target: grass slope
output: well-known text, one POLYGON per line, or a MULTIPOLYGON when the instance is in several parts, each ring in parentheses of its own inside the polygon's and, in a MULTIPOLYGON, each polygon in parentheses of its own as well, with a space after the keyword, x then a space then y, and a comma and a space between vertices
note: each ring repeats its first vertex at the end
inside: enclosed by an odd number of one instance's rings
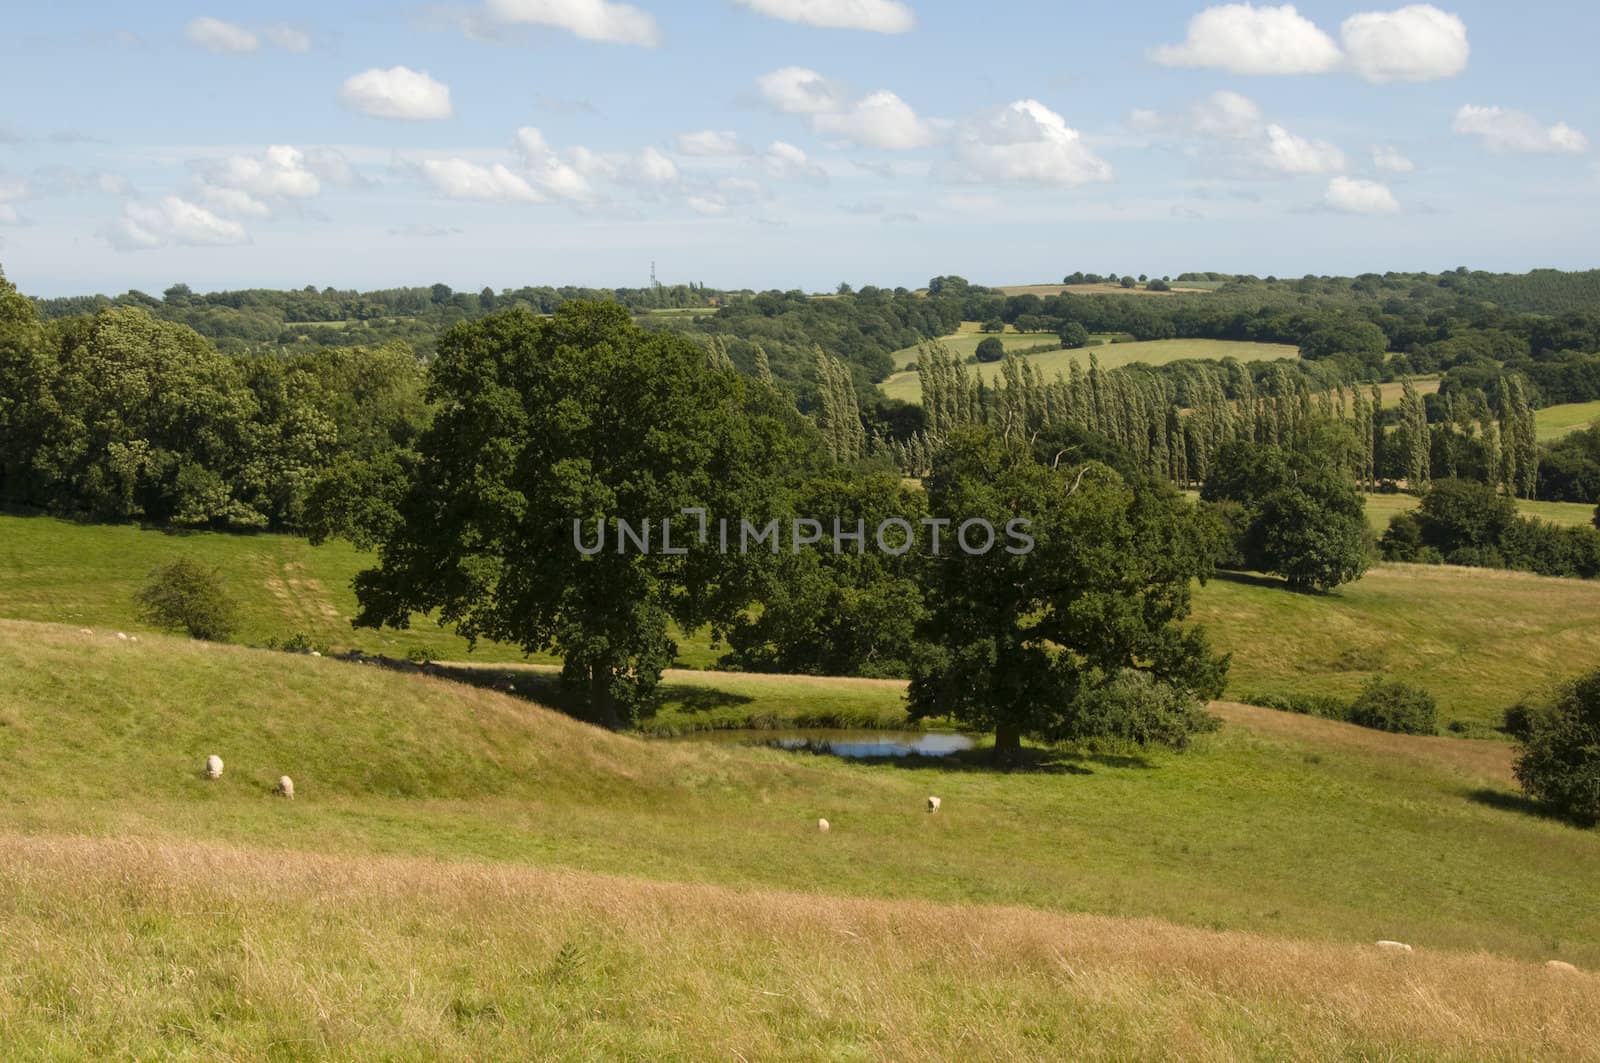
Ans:
MULTIPOLYGON (((415 617, 410 630, 356 631, 349 625, 357 607, 351 579, 376 559, 338 540, 315 548, 301 538, 283 535, 231 535, 211 533, 170 533, 127 526, 85 525, 50 518, 0 515, 0 616, 130 632, 148 630, 138 619, 131 598, 154 566, 183 554, 221 570, 230 591, 243 608, 237 641, 256 645, 305 633, 314 643, 338 650, 358 647, 369 653, 403 657, 412 649, 430 649, 443 659, 468 659, 468 644, 425 617, 415 617)), ((719 654, 701 640, 684 639, 680 661, 693 667, 708 667, 719 654)), ((523 661, 519 648, 480 641, 472 660, 523 661)), ((532 660, 548 662, 554 658, 535 656, 532 660)))
POLYGON ((32 946, 0 949, 0 1030, 9 1058, 869 1059, 1390 1058, 1591 1058, 1600 979, 1485 956, 1429 953, 1394 958, 1369 949, 1182 928, 1155 921, 1053 915, 1017 908, 959 907, 649 883, 606 876, 390 857, 332 857, 191 844, 0 838, 0 858, 7 870, 0 939, 32 946))
MULTIPOLYGON (((1049 381, 1054 379, 1056 373, 1067 374, 1074 359, 1087 371, 1091 352, 1104 370, 1136 363, 1160 365, 1187 360, 1235 358, 1240 361, 1267 361, 1298 358, 1298 348, 1287 345, 1193 339, 1189 340, 1167 340, 1103 345, 1071 350, 1059 350, 1027 356, 1049 381)), ((880 385, 887 396, 910 402, 921 402, 920 378, 916 372, 904 371, 892 375, 880 385)), ((973 366, 968 370, 974 370, 993 386, 999 379, 999 366, 973 366)))
POLYGON ((1379 565, 1361 580, 1327 596, 1295 594, 1267 578, 1216 579, 1196 593, 1195 618, 1205 624, 1219 648, 1233 653, 1228 692, 1237 697, 1283 694, 1353 695, 1372 676, 1400 679, 1427 689, 1438 699, 1442 718, 1497 725, 1502 710, 1526 693, 1600 665, 1600 582, 1545 578, 1523 573, 1445 566, 1379 565))
MULTIPOLYGON (((1587 504, 1537 501, 1518 499, 1517 509, 1522 515, 1569 527, 1592 525, 1595 515, 1595 507, 1587 504)), ((1387 529, 1391 519, 1398 514, 1415 510, 1420 504, 1420 497, 1406 494, 1367 494, 1366 499, 1366 513, 1369 525, 1380 535, 1387 529)))
POLYGON ((1481 949, 1533 961, 1556 956, 1600 966, 1600 911, 1587 901, 1600 870, 1600 835, 1528 814, 1512 794, 1508 746, 1451 739, 1400 739, 1262 710, 1224 706, 1231 723, 1187 754, 1055 755, 1047 770, 1005 775, 956 762, 868 765, 773 751, 610 735, 495 691, 339 662, 151 637, 135 643, 44 625, 0 622, 0 832, 267 847, 353 856, 390 854, 473 860, 812 894, 971 904, 1007 904, 1355 944, 1388 936, 1430 948, 1481 949), (216 751, 229 765, 221 782, 199 778, 204 755, 216 751), (294 803, 270 797, 269 784, 284 772, 297 780, 294 803), (945 799, 937 818, 921 810, 929 792, 945 799), (835 825, 825 839, 814 832, 818 815, 835 825))
POLYGON ((1600 422, 1600 401, 1584 403, 1559 405, 1535 411, 1537 438, 1544 443, 1600 422))
MULTIPOLYGON (((981 325, 977 322, 963 322, 957 333, 938 340, 964 361, 975 358, 977 346, 985 339, 995 335, 1007 350, 1022 350, 1059 344, 1058 337, 1051 333, 1018 333, 1010 325, 1003 334, 986 334, 980 331, 981 325)), ((920 344, 894 351, 891 356, 896 367, 902 370, 919 358, 920 344)))

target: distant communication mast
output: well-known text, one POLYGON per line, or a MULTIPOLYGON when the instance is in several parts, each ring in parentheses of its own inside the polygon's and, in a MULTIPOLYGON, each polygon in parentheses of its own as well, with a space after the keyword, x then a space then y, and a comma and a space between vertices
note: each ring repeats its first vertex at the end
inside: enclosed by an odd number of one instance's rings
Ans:
POLYGON ((650 273, 650 280, 652 289, 658 289, 662 287, 657 277, 656 266, 656 262, 652 259, 650 273))

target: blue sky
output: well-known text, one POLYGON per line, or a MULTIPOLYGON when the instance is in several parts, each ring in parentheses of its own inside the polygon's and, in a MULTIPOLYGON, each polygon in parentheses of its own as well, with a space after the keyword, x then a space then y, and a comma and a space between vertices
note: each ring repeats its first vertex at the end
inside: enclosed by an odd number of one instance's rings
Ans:
POLYGON ((653 259, 662 279, 725 286, 831 288, 840 281, 916 286, 943 272, 993 284, 1047 281, 1074 270, 1163 274, 1201 268, 1292 275, 1397 269, 1599 267, 1600 112, 1591 54, 1600 26, 1594 5, 1474 3, 1403 5, 1360 0, 1283 5, 1188 2, 975 4, 909 0, 476 0, 458 5, 66 3, 10 11, 0 56, 0 267, 27 292, 44 295, 167 287, 315 286, 645 284, 653 259))

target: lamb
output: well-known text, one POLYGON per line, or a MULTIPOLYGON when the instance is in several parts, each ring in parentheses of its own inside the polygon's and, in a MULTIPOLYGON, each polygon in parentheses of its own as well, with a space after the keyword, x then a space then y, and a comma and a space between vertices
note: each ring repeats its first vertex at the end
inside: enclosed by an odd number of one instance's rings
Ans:
POLYGON ((1578 968, 1572 964, 1564 961, 1555 960, 1551 960, 1546 962, 1544 966, 1549 970, 1558 972, 1569 973, 1574 973, 1578 971, 1578 968))
POLYGON ((275 793, 279 796, 292 800, 294 797, 294 785, 293 780, 286 775, 279 778, 275 793))
POLYGON ((1414 950, 1411 945, 1395 941, 1385 940, 1381 940, 1375 943, 1379 949, 1386 951, 1398 953, 1410 953, 1414 950))
POLYGON ((224 769, 224 763, 221 757, 214 754, 207 756, 206 762, 205 773, 207 779, 215 780, 222 776, 224 769))
POLYGON ((817 822, 817 828, 820 833, 827 833, 830 829, 830 825, 828 820, 824 818, 820 818, 817 822))
POLYGON ((940 798, 935 796, 929 796, 927 799, 927 810, 930 814, 939 812, 942 803, 940 798))

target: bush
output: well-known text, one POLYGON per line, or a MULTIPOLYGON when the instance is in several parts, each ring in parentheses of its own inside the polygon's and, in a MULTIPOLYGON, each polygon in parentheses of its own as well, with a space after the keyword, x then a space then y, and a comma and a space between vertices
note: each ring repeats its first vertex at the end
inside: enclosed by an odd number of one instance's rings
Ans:
POLYGON ((1527 731, 1513 771, 1528 796, 1545 803, 1564 815, 1588 825, 1600 818, 1600 671, 1595 671, 1562 687, 1550 703, 1528 714, 1527 731))
POLYGON ((134 596, 143 619, 159 627, 173 631, 184 631, 192 638, 213 641, 226 641, 236 632, 238 625, 238 606, 225 590, 219 570, 208 568, 188 558, 180 558, 152 570, 145 585, 134 596))
POLYGON ((407 658, 410 662, 418 664, 427 664, 437 661, 440 655, 436 649, 430 646, 423 646, 410 649, 407 653, 407 658))
POLYGON ((992 336, 981 340, 976 349, 976 360, 981 363, 991 363, 1001 361, 1005 354, 1005 347, 1001 340, 992 336))
POLYGON ((1437 706, 1432 696, 1425 691, 1401 683, 1372 679, 1349 708, 1349 722, 1362 726, 1393 733, 1432 735, 1437 734, 1437 706))
MULTIPOLYGON (((1205 711, 1199 699, 1146 673, 1125 668, 1106 683, 1081 693, 1074 705, 1076 719, 1069 722, 1065 732, 1079 738, 1106 739, 1143 746, 1157 744, 1177 749, 1186 749, 1192 734, 1216 731, 1221 721, 1205 711)), ((1048 736, 1060 740, 1065 734, 1048 736)))
POLYGON ((1501 731, 1519 740, 1524 740, 1531 731, 1531 717, 1536 709, 1524 702, 1520 702, 1504 710, 1501 731))

